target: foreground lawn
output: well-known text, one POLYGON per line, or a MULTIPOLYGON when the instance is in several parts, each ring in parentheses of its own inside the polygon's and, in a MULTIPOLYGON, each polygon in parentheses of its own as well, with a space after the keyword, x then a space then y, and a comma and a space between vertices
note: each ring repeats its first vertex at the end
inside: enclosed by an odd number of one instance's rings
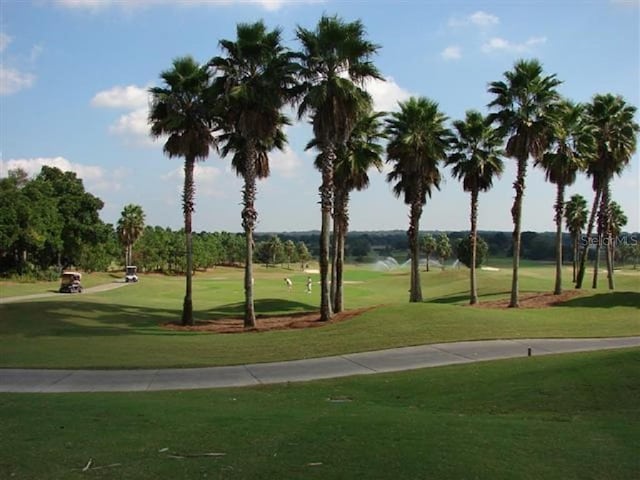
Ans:
POLYGON ((455 479, 470 478, 493 479, 598 480, 639 478, 640 467, 640 349, 625 350, 512 360, 307 383, 237 389, 151 393, 89 394, 0 394, 0 478, 91 478, 110 479, 133 478, 316 479, 387 478, 455 479), (81 472, 91 458, 93 467, 111 467, 81 472), (220 452, 223 456, 197 456, 220 452))
MULTIPOLYGON (((592 337, 640 335, 640 275, 618 275, 616 292, 585 290, 585 296, 573 299, 560 306, 544 309, 502 309, 472 308, 467 306, 468 279, 466 270, 433 271, 423 276, 425 303, 409 304, 407 300, 408 272, 379 272, 352 267, 347 271, 346 302, 347 308, 377 307, 349 321, 312 329, 228 335, 169 331, 161 324, 179 319, 185 280, 181 277, 143 276, 140 283, 101 293, 59 296, 26 302, 0 305, 0 367, 81 368, 147 368, 181 366, 226 365, 306 358, 419 344, 462 340, 535 337, 592 337)), ((307 275, 294 271, 262 268, 256 271, 256 309, 259 314, 287 314, 317 310, 320 296, 316 285, 311 295, 306 294, 303 285, 307 275), (287 290, 282 279, 289 275, 294 281, 293 291, 287 290)), ((241 315, 243 310, 242 272, 238 269, 217 269, 209 274, 196 276, 194 284, 195 319, 211 319, 241 315)), ((481 300, 508 296, 511 272, 503 270, 497 272, 480 272, 481 300)), ((553 268, 538 267, 521 270, 522 292, 549 291, 553 283, 553 268)))

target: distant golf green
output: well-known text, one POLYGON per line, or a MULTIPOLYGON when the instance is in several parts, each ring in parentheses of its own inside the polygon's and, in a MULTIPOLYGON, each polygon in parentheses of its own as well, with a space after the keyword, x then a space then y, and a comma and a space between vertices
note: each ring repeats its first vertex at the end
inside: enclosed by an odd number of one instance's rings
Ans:
MULTIPOLYGON (((347 321, 314 329, 235 334, 220 334, 170 331, 162 327, 164 323, 179 320, 185 278, 156 275, 141 275, 139 283, 107 292, 58 295, 25 302, 0 304, 0 367, 81 368, 146 368, 226 365, 305 358, 428 343, 462 340, 535 337, 594 337, 640 335, 640 272, 631 270, 618 271, 616 291, 584 289, 583 295, 558 306, 541 309, 515 309, 473 308, 468 306, 468 271, 464 269, 433 270, 422 275, 425 303, 408 304, 408 270, 378 271, 365 267, 348 266, 345 279, 345 302, 347 309, 371 306, 375 308, 347 321)), ((256 309, 259 316, 318 311, 319 289, 315 284, 311 295, 305 292, 306 274, 300 270, 256 267, 255 282, 256 309), (294 281, 290 292, 284 282, 286 276, 294 281)), ((241 315, 243 306, 242 269, 220 268, 194 277, 194 306, 196 320, 208 320, 241 315)), ((479 271, 480 302, 508 296, 511 270, 479 271)), ((520 271, 522 293, 551 291, 553 284, 553 266, 528 266, 520 271)), ((6 285, 0 285, 2 296, 51 291, 51 284, 27 285, 22 292, 19 285, 6 285)), ((112 282, 114 278, 104 273, 83 276, 84 285, 112 282)), ((564 278, 569 279, 571 273, 567 268, 564 278)))
POLYGON ((237 389, 144 393, 82 394, 0 394, 0 478, 57 478, 146 479, 169 478, 280 479, 383 478, 533 480, 614 480, 638 478, 640 451, 640 349, 528 358, 307 383, 237 389))

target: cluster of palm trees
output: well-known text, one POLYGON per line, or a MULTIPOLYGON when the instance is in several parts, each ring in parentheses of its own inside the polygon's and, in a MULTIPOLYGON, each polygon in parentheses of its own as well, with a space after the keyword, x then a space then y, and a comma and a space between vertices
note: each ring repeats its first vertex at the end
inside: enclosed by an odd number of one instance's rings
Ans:
MULTIPOLYGON (((564 208, 564 189, 574 181, 577 171, 584 170, 592 177, 596 197, 587 232, 590 236, 598 209, 598 235, 610 235, 610 179, 621 172, 635 150, 637 124, 632 120, 635 110, 620 97, 599 94, 585 107, 562 100, 556 89, 560 82, 554 75, 545 75, 538 61, 518 61, 512 71, 505 72, 503 81, 491 82, 488 91, 494 95, 489 116, 471 110, 450 129, 437 103, 426 98, 412 98, 399 104, 399 110, 388 115, 374 111, 372 100, 365 87, 368 81, 384 79, 371 60, 380 47, 367 40, 365 29, 361 21, 346 22, 337 16, 323 16, 314 29, 296 28, 300 50, 295 52, 283 46, 280 29, 269 30, 262 22, 237 25, 237 40, 220 40, 221 54, 202 66, 190 57, 176 58, 171 69, 161 73, 164 86, 151 88, 152 99, 149 120, 153 137, 167 136, 164 153, 185 158, 183 202, 187 251, 187 278, 182 321, 186 324, 193 324, 190 262, 191 215, 194 209, 194 168, 196 161, 205 159, 212 148, 219 148, 223 156, 231 155, 233 169, 244 179, 242 223, 246 239, 245 292, 245 327, 255 327, 252 263, 256 220, 256 180, 269 175, 269 152, 286 146, 284 127, 291 122, 283 113, 285 106, 297 106, 298 119, 308 118, 313 128, 313 138, 306 148, 317 148, 316 166, 323 176, 319 190, 321 211, 320 264, 321 321, 326 321, 343 309, 342 277, 350 192, 368 187, 370 167, 383 168, 381 139, 387 139, 386 159, 391 168, 386 179, 393 184, 393 192, 410 206, 409 243, 412 257, 410 302, 422 301, 418 262, 420 250, 419 223, 427 199, 441 184, 440 164, 448 165, 471 197, 471 245, 475 257, 479 192, 487 191, 503 170, 502 155, 517 159, 518 169, 512 213, 514 224, 514 256, 511 306, 518 307, 518 274, 521 216, 527 166, 530 157, 547 172, 547 179, 559 186, 554 215, 560 235, 564 208), (333 248, 329 245, 333 228, 333 248)), ((471 303, 478 302, 474 260, 471 264, 471 303)), ((576 276, 577 286, 581 285, 586 254, 585 249, 576 276)), ((560 292, 560 270, 555 291, 560 292)), ((567 217, 567 225, 578 224, 567 217)))

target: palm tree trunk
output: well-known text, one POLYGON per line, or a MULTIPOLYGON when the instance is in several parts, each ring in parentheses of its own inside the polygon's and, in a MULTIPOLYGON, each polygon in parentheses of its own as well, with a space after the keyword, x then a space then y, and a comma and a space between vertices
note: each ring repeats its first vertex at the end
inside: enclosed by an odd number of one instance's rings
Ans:
POLYGON ((194 173, 195 159, 192 157, 186 157, 184 167, 185 175, 183 197, 183 208, 185 224, 186 256, 186 290, 183 303, 182 322, 183 325, 194 325, 192 297, 192 270, 193 260, 192 237, 192 215, 194 211, 194 200, 195 194, 194 173))
POLYGON ((419 266, 419 223, 422 211, 422 206, 420 203, 421 196, 419 191, 416 195, 417 199, 411 204, 410 213, 410 225, 407 233, 409 241, 411 256, 411 271, 410 302, 422 302, 423 298, 421 288, 419 266))
POLYGON ((471 239, 471 254, 470 277, 470 304, 473 305, 478 303, 476 270, 476 259, 477 237, 477 220, 478 198, 478 190, 476 189, 471 192, 471 239))
POLYGON ((600 249, 602 241, 602 234, 598 230, 597 239, 596 250, 595 254, 594 267, 592 285, 592 289, 597 289, 599 270, 600 257, 601 255, 600 249))
POLYGON ((518 161, 517 178, 513 185, 516 193, 511 212, 514 225, 513 238, 513 266, 512 279, 511 296, 509 306, 511 308, 519 308, 519 265, 521 241, 521 226, 522 206, 525 187, 525 182, 527 162, 527 157, 523 155, 518 161))
POLYGON ((340 213, 338 217, 339 227, 336 260, 336 287, 334 303, 334 313, 341 313, 344 309, 344 298, 343 277, 344 267, 345 245, 348 228, 348 210, 349 194, 347 191, 343 191, 340 200, 340 213))
POLYGON ((257 218, 257 213, 255 209, 256 189, 256 152, 253 141, 249 141, 247 148, 247 164, 245 167, 243 197, 242 223, 245 235, 246 245, 245 273, 244 278, 245 302, 244 328, 256 328, 256 321, 253 293, 253 255, 254 241, 253 234, 257 218))
POLYGON ((586 240, 580 258, 580 263, 576 283, 576 289, 581 289, 584 278, 586 269, 586 263, 588 255, 588 251, 591 245, 591 237, 601 195, 601 189, 597 188, 595 193, 593 205, 590 214, 586 235, 586 240))
POLYGON ((334 313, 336 312, 335 307, 335 302, 337 286, 337 263, 339 231, 339 226, 336 217, 336 211, 337 192, 335 192, 336 201, 334 201, 333 230, 331 240, 331 267, 330 290, 330 301, 334 313))
POLYGON ((333 201, 333 166, 335 158, 335 147, 331 144, 326 147, 322 160, 322 184, 319 188, 322 218, 321 219, 321 227, 319 261, 321 286, 320 321, 329 321, 333 314, 330 298, 329 281, 329 251, 331 224, 331 212, 333 201))
POLYGON ((594 272, 592 286, 593 290, 597 288, 599 272, 599 266, 601 254, 601 248, 606 234, 607 214, 606 216, 607 206, 606 200, 608 197, 607 192, 608 188, 606 184, 602 187, 602 191, 598 213, 597 241, 596 248, 596 256, 594 264, 594 272))
POLYGON ((571 281, 576 284, 576 275, 578 267, 578 256, 579 252, 578 247, 578 239, 579 233, 575 232, 571 234, 572 256, 571 268, 572 266, 571 281))
POLYGON ((557 188, 557 197, 555 207, 556 237, 556 271, 555 280, 554 295, 558 295, 562 293, 562 261, 563 257, 562 242, 562 221, 564 206, 564 191, 565 187, 563 183, 558 183, 557 188))
POLYGON ((611 291, 615 289, 613 265, 614 240, 611 233, 610 201, 610 182, 607 181, 604 188, 602 204, 604 208, 603 211, 603 223, 605 235, 607 239, 607 244, 606 251, 608 287, 611 291))

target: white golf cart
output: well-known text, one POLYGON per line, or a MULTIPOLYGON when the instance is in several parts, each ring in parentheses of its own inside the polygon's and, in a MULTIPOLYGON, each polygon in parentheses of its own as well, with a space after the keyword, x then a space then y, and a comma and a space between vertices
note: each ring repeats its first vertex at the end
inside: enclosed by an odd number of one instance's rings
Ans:
POLYGON ((137 270, 137 266, 126 266, 126 271, 125 282, 127 283, 134 282, 138 282, 137 270))

